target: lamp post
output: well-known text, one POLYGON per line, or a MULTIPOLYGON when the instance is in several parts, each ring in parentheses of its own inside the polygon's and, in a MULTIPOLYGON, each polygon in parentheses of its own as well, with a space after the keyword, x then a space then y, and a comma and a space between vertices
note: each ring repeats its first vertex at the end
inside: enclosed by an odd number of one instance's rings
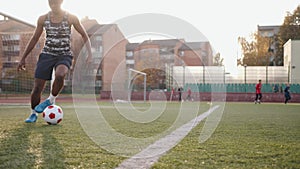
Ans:
POLYGON ((183 65, 183 89, 185 85, 185 65, 183 65))
POLYGON ((244 64, 244 82, 246 85, 247 81, 246 75, 247 73, 246 72, 247 64, 244 64))
MULTIPOLYGON (((274 51, 271 46, 272 46, 273 41, 273 37, 270 37, 269 40, 269 45, 268 52, 267 57, 268 55, 266 63, 266 84, 268 84, 268 66, 271 65, 270 63, 271 63, 270 61, 274 59, 273 56, 274 51)), ((273 65, 273 62, 272 64, 273 65)))
POLYGON ((203 75, 203 84, 205 84, 205 65, 203 63, 203 73, 202 71, 203 75))
POLYGON ((229 75, 231 73, 229 72, 225 72, 225 69, 224 72, 224 84, 226 84, 226 75, 229 75))

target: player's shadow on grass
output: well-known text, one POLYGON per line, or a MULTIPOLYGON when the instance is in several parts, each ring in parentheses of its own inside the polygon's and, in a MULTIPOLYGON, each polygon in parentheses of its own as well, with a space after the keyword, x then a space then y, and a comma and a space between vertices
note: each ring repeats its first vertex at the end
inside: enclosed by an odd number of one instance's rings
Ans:
POLYGON ((24 126, 13 131, 9 133, 6 137, 1 139, 0 146, 0 168, 10 169, 35 168, 65 168, 64 161, 64 154, 63 149, 61 145, 53 135, 54 131, 58 129, 56 128, 62 126, 51 126, 45 125, 41 126, 37 124, 24 124, 24 126))

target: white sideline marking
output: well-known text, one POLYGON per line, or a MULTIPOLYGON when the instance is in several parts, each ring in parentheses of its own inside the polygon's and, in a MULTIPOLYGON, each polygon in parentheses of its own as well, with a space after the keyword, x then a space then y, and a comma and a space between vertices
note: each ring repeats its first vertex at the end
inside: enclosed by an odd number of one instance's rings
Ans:
POLYGON ((158 161, 159 158, 172 148, 182 139, 196 126, 205 118, 218 108, 220 106, 214 106, 204 113, 198 116, 174 131, 168 135, 158 140, 154 143, 150 145, 139 153, 124 161, 115 169, 147 169, 151 167, 154 163, 158 161))

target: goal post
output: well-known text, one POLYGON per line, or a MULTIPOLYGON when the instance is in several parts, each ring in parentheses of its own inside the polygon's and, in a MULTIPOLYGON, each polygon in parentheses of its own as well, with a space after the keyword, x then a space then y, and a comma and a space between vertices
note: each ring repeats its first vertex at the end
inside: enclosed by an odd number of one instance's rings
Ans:
POLYGON ((146 99, 146 88, 147 74, 143 72, 130 68, 128 70, 128 101, 131 101, 131 93, 132 89, 131 91, 132 85, 131 87, 132 77, 132 73, 134 73, 144 76, 144 89, 143 98, 145 103, 146 99))

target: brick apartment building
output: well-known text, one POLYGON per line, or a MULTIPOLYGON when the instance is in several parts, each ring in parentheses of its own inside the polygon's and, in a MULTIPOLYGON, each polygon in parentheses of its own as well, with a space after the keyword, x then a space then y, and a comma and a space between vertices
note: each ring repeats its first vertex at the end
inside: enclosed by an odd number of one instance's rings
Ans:
MULTIPOLYGON (((186 66, 213 66, 213 53, 212 48, 209 42, 186 42, 182 44, 182 45, 178 50, 178 55, 184 62, 186 66)), ((181 66, 177 64, 176 66, 181 66)))
MULTIPOLYGON (((211 66, 213 57, 211 47, 209 42, 186 42, 182 39, 150 40, 146 40, 141 43, 129 43, 116 24, 100 24, 95 20, 86 18, 80 21, 87 31, 91 41, 93 56, 92 66, 93 70, 86 75, 95 77, 95 83, 88 85, 96 87, 96 94, 100 91, 111 91, 112 85, 124 84, 128 80, 127 73, 129 68, 137 69, 142 71, 146 68, 153 68, 161 70, 158 81, 160 85, 154 87, 165 88, 166 78, 165 74, 166 66, 204 66, 211 66)), ((15 70, 16 66, 19 61, 24 50, 33 33, 35 26, 2 13, 3 18, 0 22, 0 70, 1 74, 0 79, 4 79, 8 79, 6 72, 13 69, 15 70)), ((74 55, 74 63, 69 75, 66 78, 65 85, 68 90, 71 89, 74 67, 77 64, 77 58, 84 53, 82 39, 77 31, 72 31, 72 51, 74 55)), ((43 35, 38 43, 28 57, 26 61, 27 67, 31 73, 27 73, 32 76, 38 56, 42 49, 45 41, 45 36, 43 35)), ((78 62, 82 64, 84 62, 78 62)), ((2 80, 1 83, 5 82, 2 80)))
POLYGON ((146 65, 163 69, 166 64, 171 64, 175 66, 179 66, 183 65, 188 66, 213 66, 213 54, 212 49, 209 42, 186 42, 180 39, 167 39, 165 40, 147 40, 140 43, 128 43, 126 46, 126 62, 127 68, 132 68, 139 69, 138 64, 142 61, 151 58, 146 65), (156 62, 160 62, 159 64, 156 62))
POLYGON ((143 71, 151 68, 159 70, 156 74, 155 81, 150 80, 147 82, 151 88, 158 88, 163 89, 167 87, 167 83, 166 82, 167 78, 166 72, 169 67, 178 66, 213 66, 213 55, 212 49, 209 42, 186 42, 182 39, 166 39, 164 40, 147 40, 140 43, 128 43, 126 47, 126 65, 127 69, 131 68, 139 71, 143 71))
MULTIPOLYGON (((4 88, 7 87, 11 90, 17 90, 13 86, 14 81, 17 75, 15 72, 16 71, 16 67, 26 46, 32 35, 35 28, 35 26, 3 13, 0 12, 0 52, 0 76, 1 84, 0 88, 4 88)), ((33 73, 35 65, 36 64, 38 55, 40 52, 44 43, 45 38, 41 38, 41 40, 37 43, 35 47, 27 58, 26 63, 26 73, 22 74, 23 78, 33 78, 33 73)), ((23 82, 19 84, 22 86, 17 88, 27 88, 27 90, 31 90, 32 84, 27 84, 23 82)), ((25 82, 31 83, 29 80, 25 82)))
MULTIPOLYGON (((93 55, 93 66, 95 69, 91 74, 96 71, 96 80, 95 85, 97 90, 110 90, 112 78, 115 70, 125 58, 125 45, 128 43, 119 29, 116 24, 98 24, 96 20, 92 20, 85 18, 81 21, 91 39, 93 55)), ((8 72, 10 71, 15 71, 17 65, 21 58, 21 56, 35 29, 35 26, 8 15, 0 12, 0 14, 3 18, 0 22, 0 73, 1 86, 3 89, 3 84, 11 85, 12 82, 16 76, 7 77, 13 73, 8 72)), ((65 85, 70 90, 73 70, 77 58, 82 50, 83 44, 82 38, 80 36, 77 31, 72 31, 72 50, 74 57, 74 64, 68 76, 66 78, 65 85)), ((26 67, 29 72, 27 73, 30 77, 26 78, 33 78, 33 73, 38 57, 44 45, 45 39, 45 34, 43 34, 35 47, 26 59, 26 67)), ((29 90, 31 89, 32 85, 27 84, 29 90)))
MULTIPOLYGON (((5 14, 1 13, 0 14, 3 18, 3 20, 0 20, 0 50, 3 52, 0 52, 1 72, 5 72, 6 70, 10 68, 14 68, 20 59, 21 54, 24 52, 26 46, 32 35, 35 28, 35 26, 5 14)), ((43 44, 43 40, 41 40, 32 51, 31 55, 28 56, 28 61, 26 62, 30 65, 28 67, 29 69, 32 65, 36 63, 37 58, 35 54, 37 54, 40 52, 42 44, 43 44)), ((3 73, 0 77, 0 78, 3 77, 3 73)))
MULTIPOLYGON (((95 20, 91 20, 85 17, 81 22, 85 28, 90 38, 91 43, 92 47, 93 57, 92 66, 94 70, 92 71, 90 75, 95 76, 95 86, 98 93, 99 90, 106 91, 110 91, 114 75, 119 71, 124 72, 125 70, 125 53, 126 45, 128 42, 116 24, 100 24, 95 20)), ((77 32, 73 31, 74 33, 72 41, 74 56, 78 56, 82 48, 83 44, 82 40, 77 32)), ((123 81, 126 79, 117 79, 123 81)))

